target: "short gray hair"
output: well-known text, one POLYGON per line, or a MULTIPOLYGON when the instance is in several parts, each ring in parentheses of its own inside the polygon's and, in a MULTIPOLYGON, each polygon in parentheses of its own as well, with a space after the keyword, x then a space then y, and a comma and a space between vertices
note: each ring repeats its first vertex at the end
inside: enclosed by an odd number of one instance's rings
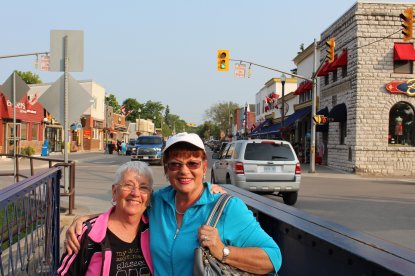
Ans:
POLYGON ((115 184, 119 184, 122 178, 124 173, 128 171, 134 172, 149 179, 149 183, 151 190, 153 187, 153 173, 151 169, 148 165, 149 164, 139 161, 131 161, 121 165, 116 171, 115 176, 115 184))

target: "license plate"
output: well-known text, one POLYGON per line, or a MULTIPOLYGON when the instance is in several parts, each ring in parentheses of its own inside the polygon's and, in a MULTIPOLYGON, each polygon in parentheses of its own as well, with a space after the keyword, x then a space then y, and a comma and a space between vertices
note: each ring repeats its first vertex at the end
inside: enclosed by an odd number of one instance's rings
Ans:
POLYGON ((143 156, 143 159, 149 159, 148 156, 143 156))
POLYGON ((277 167, 273 166, 265 166, 263 167, 264 173, 276 173, 277 171, 277 167))

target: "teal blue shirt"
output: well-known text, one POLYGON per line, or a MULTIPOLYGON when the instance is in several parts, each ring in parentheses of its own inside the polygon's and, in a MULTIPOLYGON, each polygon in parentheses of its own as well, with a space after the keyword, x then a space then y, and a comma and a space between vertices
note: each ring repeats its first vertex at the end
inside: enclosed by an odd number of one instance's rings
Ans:
MULTIPOLYGON (((166 275, 187 276, 193 275, 193 259, 194 249, 200 245, 197 236, 199 226, 204 224, 209 214, 220 194, 212 194, 209 192, 210 188, 210 183, 204 183, 205 189, 202 195, 197 202, 187 209, 183 217, 181 229, 179 229, 176 222, 175 209, 175 190, 170 186, 156 191, 153 195, 151 208, 148 209, 148 213, 150 222, 150 245, 151 253, 155 275, 166 276, 166 275)), ((275 271, 278 271, 281 265, 281 255, 280 250, 275 242, 260 226, 256 219, 243 201, 236 197, 232 197, 225 209, 217 226, 222 242, 226 245, 241 247, 260 247, 267 253, 274 267, 275 271)))

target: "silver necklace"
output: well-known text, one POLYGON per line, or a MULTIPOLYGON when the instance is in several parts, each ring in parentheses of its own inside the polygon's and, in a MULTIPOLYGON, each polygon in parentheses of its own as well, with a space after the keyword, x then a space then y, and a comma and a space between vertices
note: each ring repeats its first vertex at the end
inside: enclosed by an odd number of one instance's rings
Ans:
MULTIPOLYGON (((178 211, 176 206, 175 206, 175 210, 176 214, 180 215, 184 215, 187 209, 183 212, 180 212, 178 211)), ((175 202, 176 204, 174 205, 178 204, 176 203, 177 201, 177 193, 175 196, 175 202)))

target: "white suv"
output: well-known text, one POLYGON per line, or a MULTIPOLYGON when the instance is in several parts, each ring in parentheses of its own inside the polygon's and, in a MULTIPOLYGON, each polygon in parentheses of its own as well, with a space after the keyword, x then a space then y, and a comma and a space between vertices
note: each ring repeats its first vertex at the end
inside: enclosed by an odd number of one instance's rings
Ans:
POLYGON ((253 140, 241 140, 230 142, 220 154, 213 153, 212 158, 217 159, 212 166, 211 179, 211 183, 225 183, 232 184, 252 192, 263 193, 272 193, 276 192, 283 197, 284 204, 293 205, 296 203, 301 180, 301 169, 299 161, 291 144, 288 141, 255 139, 253 140))

